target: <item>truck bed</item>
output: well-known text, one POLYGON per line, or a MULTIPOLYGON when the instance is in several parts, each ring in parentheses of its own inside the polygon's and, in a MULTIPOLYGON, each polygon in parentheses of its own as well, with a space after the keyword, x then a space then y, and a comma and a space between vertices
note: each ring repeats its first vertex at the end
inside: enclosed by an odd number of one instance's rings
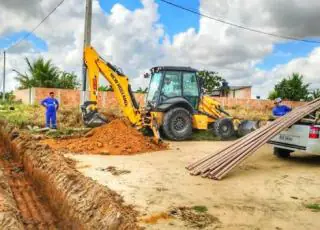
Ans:
MULTIPOLYGON (((307 123, 300 122, 296 124, 283 131, 279 134, 277 135, 269 141, 268 142, 269 144, 273 144, 275 147, 280 148, 286 149, 294 151, 303 151, 314 154, 320 155, 320 138, 314 139, 309 138, 309 134, 311 125, 307 123)), ((316 127, 320 127, 320 125, 316 125, 316 127)))

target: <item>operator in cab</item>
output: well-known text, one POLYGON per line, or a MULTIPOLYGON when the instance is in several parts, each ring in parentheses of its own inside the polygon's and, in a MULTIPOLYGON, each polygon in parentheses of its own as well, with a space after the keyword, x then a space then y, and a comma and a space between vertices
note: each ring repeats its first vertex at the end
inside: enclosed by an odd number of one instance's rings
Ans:
POLYGON ((276 98, 275 101, 275 106, 272 111, 273 116, 276 117, 280 117, 285 115, 291 111, 292 110, 291 108, 287 106, 282 104, 282 99, 280 98, 276 98))
POLYGON ((166 77, 164 80, 164 84, 162 90, 162 95, 166 97, 170 97, 175 96, 176 92, 175 92, 173 83, 171 79, 166 77))

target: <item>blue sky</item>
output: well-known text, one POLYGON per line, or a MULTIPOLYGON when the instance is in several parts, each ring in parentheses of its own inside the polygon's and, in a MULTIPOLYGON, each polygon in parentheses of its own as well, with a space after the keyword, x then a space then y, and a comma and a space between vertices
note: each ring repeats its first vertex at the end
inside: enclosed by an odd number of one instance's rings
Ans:
MULTIPOLYGON (((20 40, 20 39, 25 37, 28 33, 27 31, 19 31, 21 32, 12 33, 4 35, 6 36, 0 37, 0 49, 3 49, 9 47, 13 44, 20 40)), ((48 49, 47 45, 45 41, 38 37, 33 34, 29 35, 26 40, 32 43, 34 47, 35 48, 40 51, 45 51, 48 49)))
POLYGON ((263 61, 257 65, 258 68, 264 70, 269 70, 278 65, 288 63, 290 60, 295 59, 301 57, 306 57, 312 50, 318 46, 318 44, 307 43, 303 42, 295 41, 288 41, 283 43, 275 44, 273 48, 273 52, 269 55, 265 57, 263 61))
MULTIPOLYGON (((300 57, 305 57, 317 46, 314 44, 309 44, 301 42, 295 42, 287 41, 289 42, 280 43, 275 45, 272 53, 264 58, 257 66, 259 68, 265 70, 269 70, 278 65, 287 63, 291 60, 300 57)), ((166 32, 171 37, 175 34, 185 31, 192 27, 198 30, 199 26, 199 17, 168 5, 158 0, 155 1, 159 4, 159 9, 160 19, 159 23, 163 24, 166 32)), ((106 13, 109 13, 114 4, 119 3, 123 5, 130 10, 134 10, 142 7, 140 0, 100 0, 100 5, 106 13)), ((20 31, 20 32, 8 34, 0 38, 0 49, 6 48, 11 44, 17 41, 27 34, 27 31, 20 31)), ((31 35, 27 40, 31 42, 38 51, 46 51, 48 48, 45 41, 42 40, 34 35, 31 35)), ((184 0, 171 0, 172 2, 194 9, 199 9, 199 0, 186 1, 184 0)))

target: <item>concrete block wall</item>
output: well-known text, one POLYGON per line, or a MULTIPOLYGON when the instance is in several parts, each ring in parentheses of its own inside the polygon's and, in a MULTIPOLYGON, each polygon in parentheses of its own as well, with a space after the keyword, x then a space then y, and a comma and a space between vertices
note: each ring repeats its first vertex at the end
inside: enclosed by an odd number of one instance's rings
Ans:
POLYGON ((232 98, 247 99, 251 99, 252 92, 251 87, 247 87, 245 88, 234 90, 230 90, 229 95, 228 93, 228 98, 232 98))
POLYGON ((33 100, 34 100, 34 96, 35 92, 34 88, 30 88, 30 89, 19 90, 15 91, 15 96, 16 100, 20 100, 25 104, 32 104, 33 100))

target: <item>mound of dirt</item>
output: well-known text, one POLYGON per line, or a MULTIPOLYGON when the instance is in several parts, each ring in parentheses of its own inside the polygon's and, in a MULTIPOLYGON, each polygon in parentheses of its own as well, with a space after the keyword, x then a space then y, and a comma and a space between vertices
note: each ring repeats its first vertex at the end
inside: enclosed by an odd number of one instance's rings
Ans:
POLYGON ((83 137, 77 138, 66 139, 58 140, 51 139, 43 140, 42 143, 48 144, 51 148, 56 149, 65 149, 75 153, 103 154, 108 155, 129 155, 139 153, 162 150, 168 147, 164 144, 155 144, 151 138, 145 136, 137 130, 129 125, 127 125, 123 120, 117 119, 105 125, 93 129, 83 137))

